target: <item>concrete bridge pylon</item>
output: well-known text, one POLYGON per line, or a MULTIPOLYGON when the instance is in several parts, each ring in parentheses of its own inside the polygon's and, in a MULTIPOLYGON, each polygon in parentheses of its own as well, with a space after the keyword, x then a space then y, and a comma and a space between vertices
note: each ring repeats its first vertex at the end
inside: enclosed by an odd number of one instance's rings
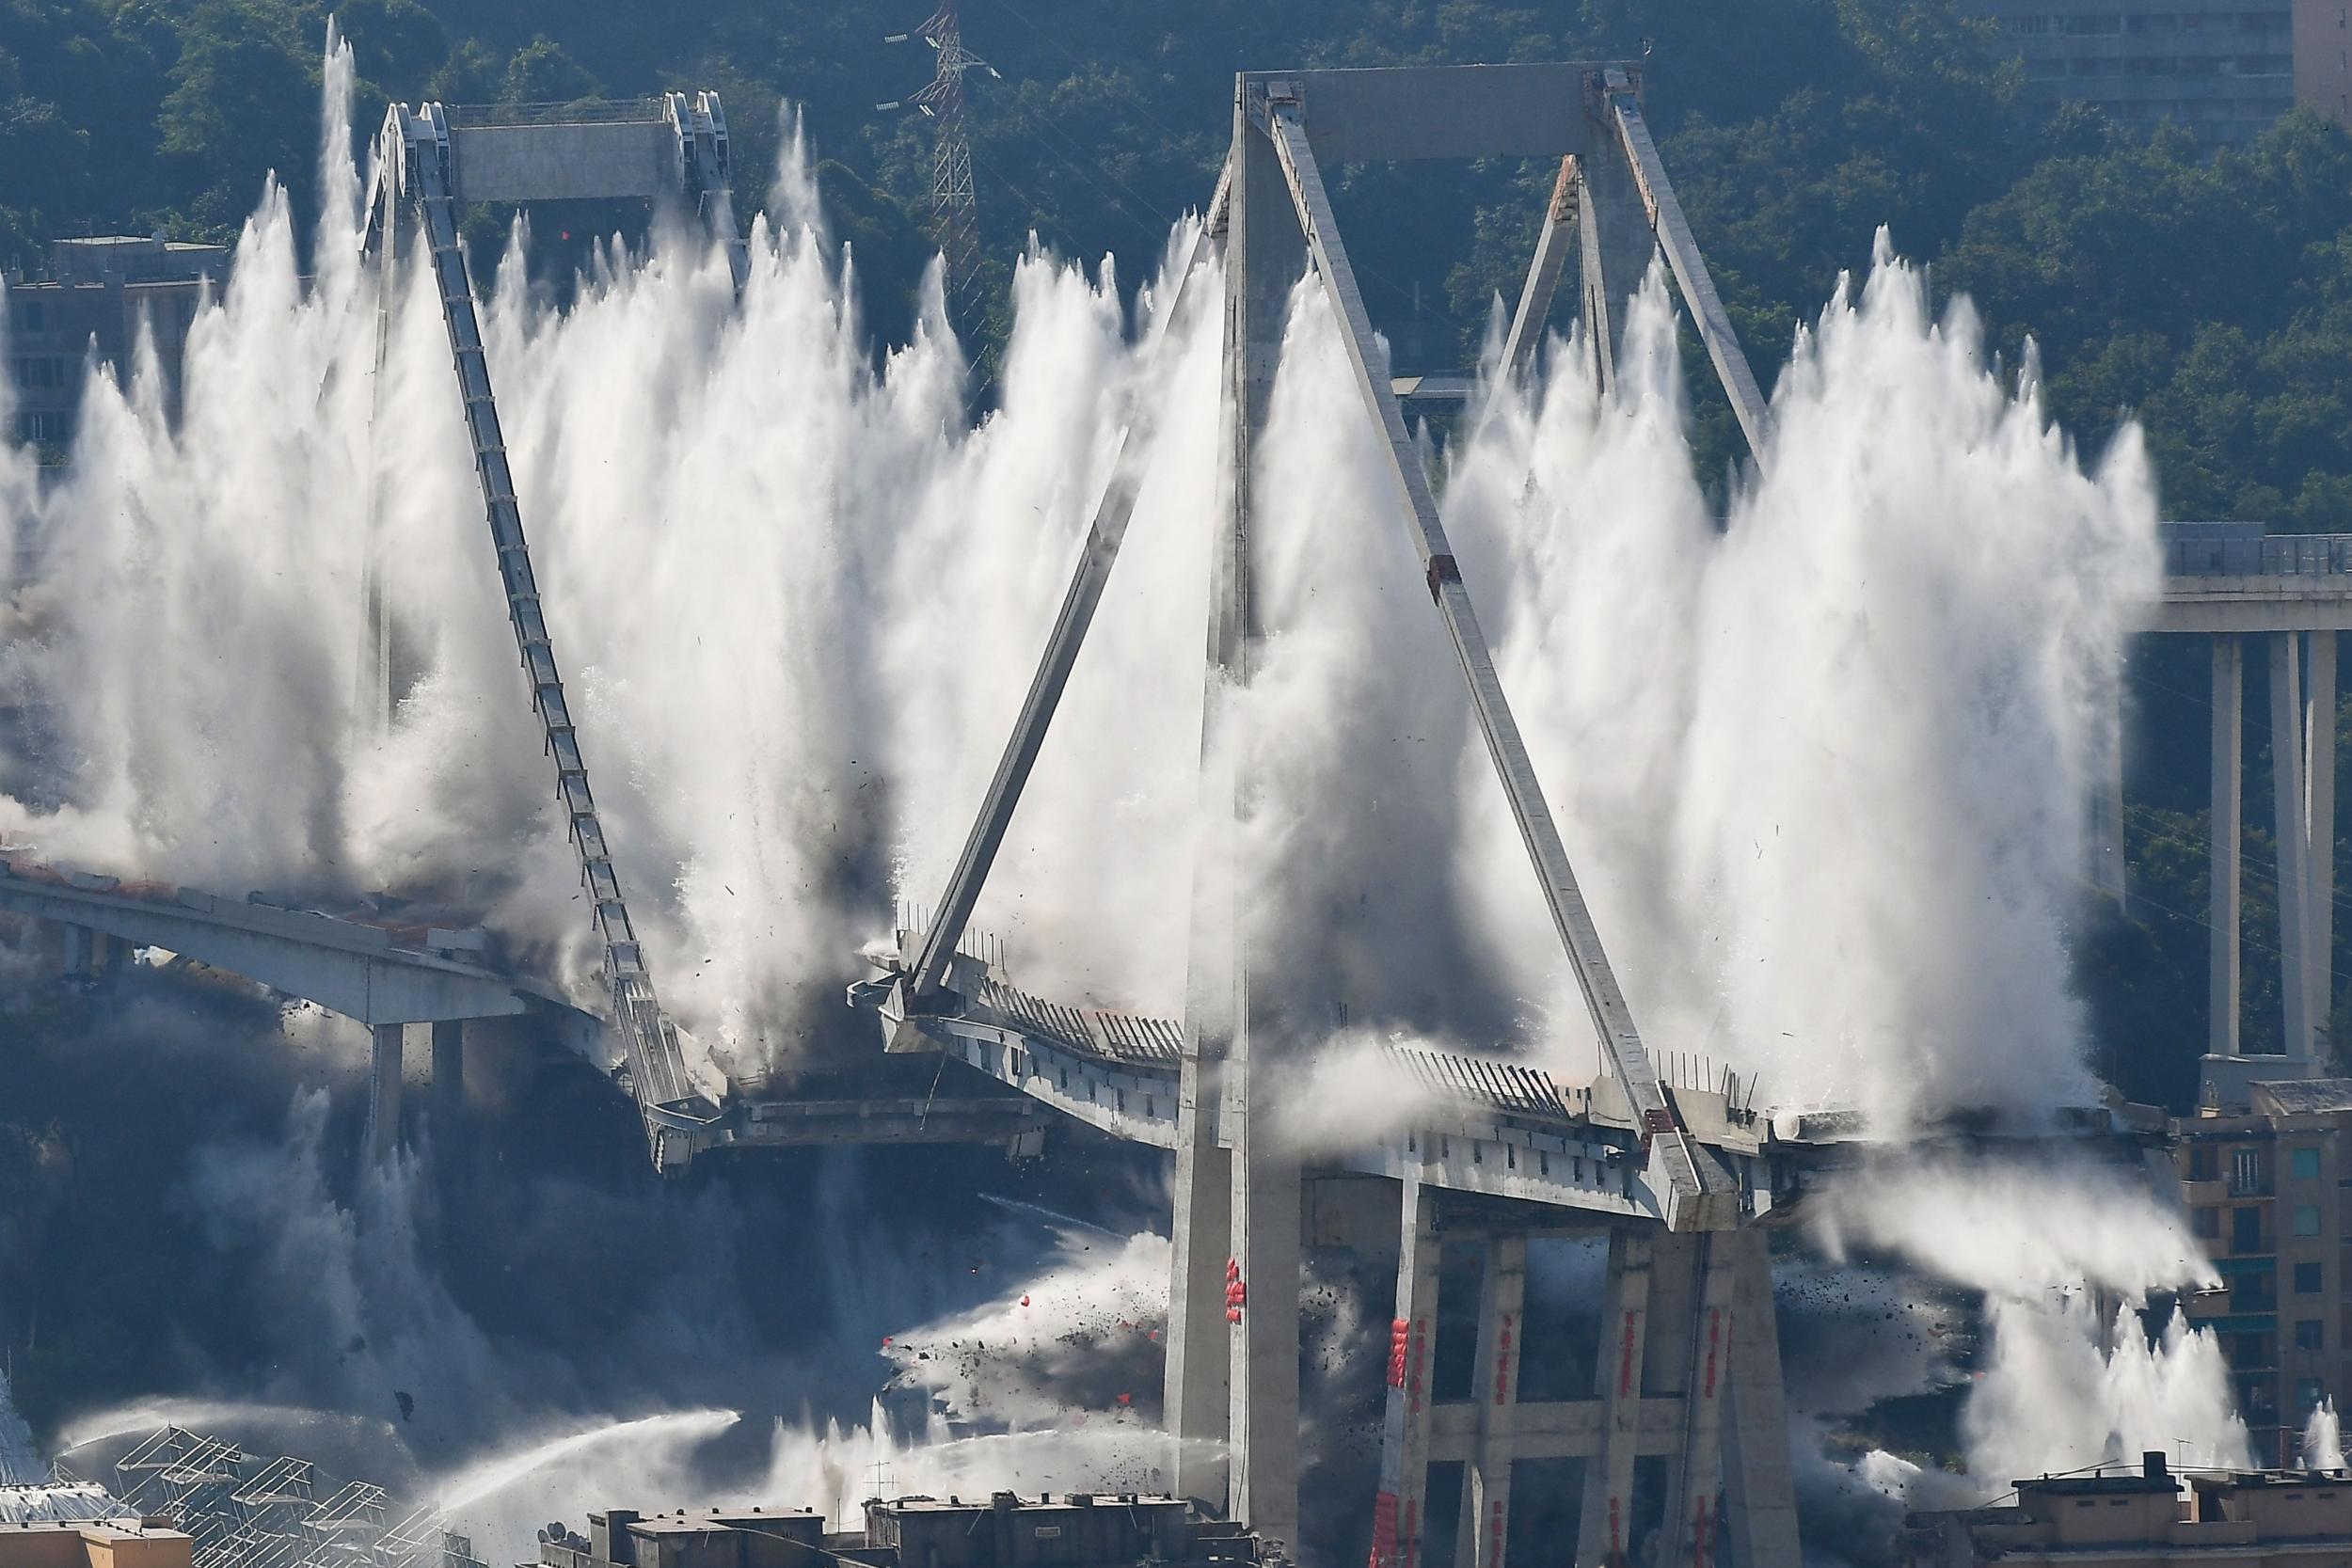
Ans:
MULTIPOLYGON (((1151 1022, 1081 1013, 1021 994, 960 943, 1085 638, 1134 507, 1145 440, 1128 432, 1021 712, 936 911, 851 999, 881 1013, 891 1050, 944 1049, 1092 1124, 1173 1148, 1176 1168, 1166 1407, 1177 1487, 1293 1545, 1299 1539, 1301 1267, 1326 1186, 1377 1177, 1371 1204, 1398 1260, 1380 1487, 1373 1507, 1373 1568, 1419 1568, 1432 1464, 1462 1465, 1456 1563, 1506 1568, 1513 1465, 1524 1457, 1584 1461, 1581 1561, 1796 1567, 1797 1545, 1771 1285, 1757 1217, 1779 1191, 1763 1134, 1728 1077, 1718 1092, 1661 1076, 1620 988, 1508 703, 1366 311, 1321 173, 1324 164, 1517 157, 1560 161, 1502 374, 1524 371, 1569 254, 1579 255, 1590 373, 1611 387, 1629 299, 1661 250, 1753 451, 1761 446, 1767 411, 1645 124, 1638 64, 1605 63, 1245 73, 1236 79, 1232 147, 1200 238, 1224 249, 1223 503, 1215 538, 1186 1015, 1162 1063, 1151 1022), (1311 271, 1336 306, 1347 356, 1474 716, 1601 1045, 1604 1077, 1575 1091, 1506 1063, 1434 1056, 1417 1065, 1482 1107, 1467 1120, 1441 1119, 1353 1162, 1309 1162, 1266 1121, 1265 1069, 1307 1031, 1272 998, 1246 939, 1239 825, 1252 779, 1248 744, 1233 721, 1259 650, 1251 462, 1271 399, 1290 289, 1311 271), (1613 1327, 1591 1399, 1531 1403, 1518 1398, 1526 1246, 1533 1233, 1607 1227, 1613 1327), (1436 1338, 1437 1253, 1448 1232, 1475 1238, 1487 1263, 1480 1305, 1480 1400, 1440 1405, 1427 1379, 1436 1338)), ((1186 309, 1197 247, 1169 316, 1186 309)))

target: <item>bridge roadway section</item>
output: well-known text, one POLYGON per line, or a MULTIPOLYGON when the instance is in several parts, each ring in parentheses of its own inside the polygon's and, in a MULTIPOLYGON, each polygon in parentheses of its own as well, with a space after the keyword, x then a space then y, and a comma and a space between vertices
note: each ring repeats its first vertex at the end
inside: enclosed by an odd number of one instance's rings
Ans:
MULTIPOLYGON (((580 1007, 564 988, 506 962, 500 941, 477 925, 439 924, 447 914, 361 905, 332 912, 282 895, 227 895, 154 881, 132 880, 0 855, 0 914, 31 923, 47 958, 68 975, 102 974, 136 949, 156 949, 350 1019, 371 1029, 373 1043, 367 1143, 373 1158, 387 1158, 399 1140, 403 1064, 409 1025, 430 1030, 432 1116, 446 1131, 460 1116, 466 1028, 500 1019, 530 1020, 593 1061, 606 1060, 610 1022, 580 1007)), ((863 1074, 855 1085, 829 1077, 813 1092, 792 1079, 731 1087, 717 1120, 696 1129, 683 1158, 718 1148, 893 1143, 1000 1144, 1016 1152, 1041 1148, 1050 1110, 1008 1090, 975 1083, 939 1083, 937 1073, 863 1074)))

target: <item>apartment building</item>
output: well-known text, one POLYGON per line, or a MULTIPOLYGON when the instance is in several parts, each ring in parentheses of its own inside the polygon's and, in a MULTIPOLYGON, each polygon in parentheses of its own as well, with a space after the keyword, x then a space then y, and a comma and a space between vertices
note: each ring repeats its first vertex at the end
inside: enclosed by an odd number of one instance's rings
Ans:
POLYGON ((2177 122, 2209 147, 2244 142, 2300 104, 2352 121, 2352 0, 2244 0, 2218 9, 2208 0, 1960 0, 1963 11, 1992 20, 2025 65, 2027 107, 2045 116, 2067 102, 2091 103, 2126 126, 2147 133, 2167 120, 2177 122))
POLYGON ((57 241, 51 251, 49 277, 31 279, 11 276, 0 280, 0 309, 5 309, 5 340, 15 439, 54 453, 71 442, 93 350, 98 361, 127 367, 142 325, 153 335, 167 404, 175 412, 184 342, 203 288, 225 281, 230 254, 226 246, 169 242, 159 237, 104 236, 57 241))
POLYGON ((2211 1110, 2171 1122, 2175 1167, 2195 1232, 2222 1278, 2219 1288, 2189 1295, 2182 1304, 2193 1323, 2218 1335, 2235 1382, 2239 1408, 2252 1432, 2257 1464, 2281 1466, 2298 1464, 2303 1425, 2321 1399, 2352 1404, 2352 1309, 2345 1303, 2347 1256, 2352 1256, 2352 1206, 2344 1200, 2352 1176, 2352 1078, 2253 1084, 2248 1109, 2211 1110))

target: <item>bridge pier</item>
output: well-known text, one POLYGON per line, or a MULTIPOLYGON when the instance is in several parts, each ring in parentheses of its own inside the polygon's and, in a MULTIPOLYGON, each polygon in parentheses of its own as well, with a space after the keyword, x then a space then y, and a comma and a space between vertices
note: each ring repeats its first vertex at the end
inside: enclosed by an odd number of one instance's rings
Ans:
POLYGON ((2093 777, 2087 834, 2090 876, 2092 883, 2116 903, 2118 911, 2128 916, 2127 847, 2123 800, 2123 724, 2120 681, 2114 703, 2107 713, 2105 733, 2094 738, 2093 777))
MULTIPOLYGON (((64 978, 91 978, 104 974, 119 958, 119 945, 104 932, 88 927, 68 923, 49 923, 54 934, 56 974, 64 978)), ((44 946, 49 945, 45 933, 44 946)))
POLYGON ((2245 1103, 2249 1084, 2261 1078, 2300 1079, 2320 1076, 2328 1068, 2333 992, 2334 794, 2337 674, 2335 630, 2267 631, 2267 665, 2283 1026, 2279 1055, 2247 1053, 2238 1019, 2242 1006, 2243 637, 2228 632, 2213 637, 2212 800, 2209 852, 2211 887, 2208 1052, 2202 1069, 2202 1092, 2225 1106, 2245 1103))
POLYGON ((2244 692, 2244 648, 2241 637, 2226 633, 2212 638, 2211 809, 2209 817, 2210 896, 2209 1057, 2234 1058, 2240 1054, 2241 964, 2242 745, 2244 692))
POLYGON ((466 1021, 438 1019, 430 1025, 430 1114, 437 1147, 450 1153, 464 1113, 463 1083, 466 1021))
POLYGON ((378 1166, 389 1164, 398 1143, 403 1085, 402 1077, 405 1025, 399 1023, 372 1024, 372 1055, 365 1141, 369 1164, 378 1166))
POLYGON ((1174 1494, 1221 1507, 1230 1481, 1227 1454, 1231 1393, 1228 1310, 1224 1260, 1232 1256, 1232 1161, 1217 1140, 1216 1099, 1220 1088, 1214 1061, 1204 1061, 1188 1036, 1179 1075, 1175 1183, 1171 1235, 1172 1275, 1165 1349, 1164 1420, 1174 1448, 1171 1468, 1174 1494))
POLYGON ((1395 1302, 1391 1328, 1379 1488, 1375 1500, 1371 1568, 1417 1568, 1422 1559, 1433 1404, 1431 1383, 1437 1333, 1441 1244, 1437 1230, 1437 1194, 1410 1173, 1403 1180, 1403 1211, 1395 1302))
POLYGON ((1454 1562, 1456 1568, 1505 1568, 1513 1467, 1517 1457, 1516 1424, 1527 1250, 1525 1232, 1505 1232, 1486 1238, 1483 1244, 1477 1338, 1470 1393, 1478 1414, 1473 1446, 1464 1467, 1454 1562))
POLYGON ((2337 634, 2328 630, 2306 633, 2308 673, 2303 718, 2304 783, 2303 812, 2308 921, 2304 952, 2311 994, 2305 1006, 2313 1077, 2328 1072, 2333 990, 2332 950, 2335 833, 2335 742, 2337 731, 2337 634))

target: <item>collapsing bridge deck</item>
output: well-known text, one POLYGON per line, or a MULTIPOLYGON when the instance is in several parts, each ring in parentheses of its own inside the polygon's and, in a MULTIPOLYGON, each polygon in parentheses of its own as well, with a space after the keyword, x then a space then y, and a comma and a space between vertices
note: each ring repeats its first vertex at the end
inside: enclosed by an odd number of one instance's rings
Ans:
MULTIPOLYGON (((1432 1186, 1595 1212, 1600 1218, 1656 1219, 1663 1197, 1650 1190, 1639 1125, 1613 1078, 1585 1085, 1562 1083, 1541 1069, 1505 1060, 1397 1044, 1379 1054, 1392 1074, 1389 1094, 1398 1109, 1389 1131, 1370 1132, 1361 1148, 1333 1151, 1327 1164, 1340 1171, 1401 1178, 1408 1168, 1432 1186)), ((1176 1147, 1183 1036, 1172 1020, 1059 1004, 1012 986, 984 958, 959 952, 947 985, 958 1004, 907 1014, 891 998, 898 959, 887 959, 882 976, 851 987, 850 1002, 880 1013, 893 1052, 937 1051, 1116 1139, 1172 1149, 1176 1147)), ((1712 1085, 1677 1084, 1674 1095, 1694 1132, 1737 1179, 1742 1214, 1757 1218, 1788 1206, 1799 1194, 1802 1170, 1851 1133, 1851 1118, 1830 1115, 1770 1117, 1750 1104, 1754 1085, 1726 1073, 1712 1085)))

